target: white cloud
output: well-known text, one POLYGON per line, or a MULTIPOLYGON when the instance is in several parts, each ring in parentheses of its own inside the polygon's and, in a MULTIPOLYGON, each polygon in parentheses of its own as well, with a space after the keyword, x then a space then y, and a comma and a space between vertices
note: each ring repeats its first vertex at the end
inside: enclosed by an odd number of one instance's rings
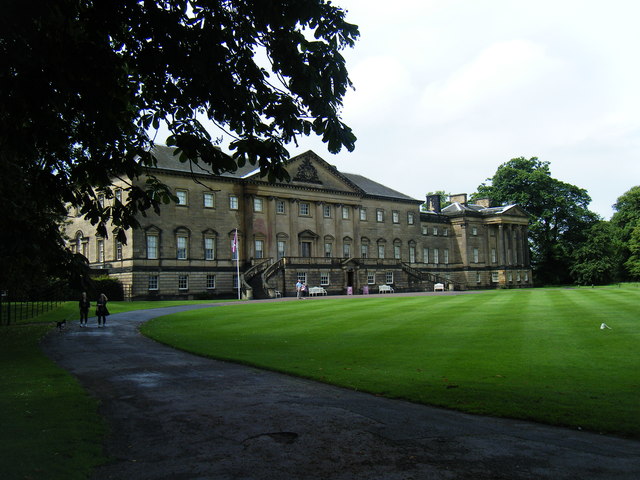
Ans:
POLYGON ((526 40, 517 39, 490 45, 468 64, 462 66, 455 72, 445 79, 430 83, 426 87, 418 104, 421 110, 420 115, 430 123, 447 123, 461 118, 478 108, 488 109, 496 105, 497 101, 524 94, 526 89, 539 82, 542 77, 552 75, 554 70, 560 67, 559 62, 547 56, 541 46, 526 40))
POLYGON ((345 116, 351 120, 366 123, 379 122, 380 116, 407 97, 410 86, 410 79, 407 67, 399 59, 389 56, 371 56, 354 65, 350 70, 350 76, 354 82, 355 90, 349 92, 345 100, 345 116))

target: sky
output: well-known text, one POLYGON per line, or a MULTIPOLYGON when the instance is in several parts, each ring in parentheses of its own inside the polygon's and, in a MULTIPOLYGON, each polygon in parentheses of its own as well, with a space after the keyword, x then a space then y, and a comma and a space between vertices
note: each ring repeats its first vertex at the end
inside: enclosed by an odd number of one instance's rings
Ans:
POLYGON ((331 155, 319 138, 303 137, 298 148, 290 147, 292 156, 310 149, 343 172, 357 173, 420 200, 428 192, 440 190, 453 194, 475 192, 478 186, 494 175, 500 165, 516 157, 537 158, 549 162, 552 177, 587 190, 592 199, 589 208, 608 220, 613 213, 612 206, 619 196, 640 182, 640 26, 640 3, 636 0, 385 0, 332 0, 334 4, 348 11, 347 20, 359 26, 361 36, 354 48, 343 51, 355 89, 345 96, 342 117, 358 138, 355 151, 331 155))

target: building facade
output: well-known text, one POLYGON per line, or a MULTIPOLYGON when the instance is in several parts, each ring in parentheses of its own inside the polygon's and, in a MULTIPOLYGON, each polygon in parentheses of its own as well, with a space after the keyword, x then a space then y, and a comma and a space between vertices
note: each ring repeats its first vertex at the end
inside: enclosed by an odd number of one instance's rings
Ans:
MULTIPOLYGON (((197 164, 181 163, 169 147, 156 147, 157 166, 148 172, 172 188, 179 202, 162 206, 161 214, 150 213, 139 218, 140 227, 127 232, 127 243, 122 244, 111 238, 97 237, 92 226, 80 216, 71 216, 66 226, 70 249, 86 256, 91 266, 121 280, 128 295, 134 298, 199 298, 235 296, 239 286, 245 298, 263 298, 295 294, 294 284, 299 280, 311 286, 322 286, 329 294, 376 293, 380 285, 390 285, 396 292, 433 290, 434 284, 443 283, 447 289, 504 288, 532 286, 528 241, 528 216, 516 205, 492 207, 486 202, 470 205, 465 195, 453 196, 451 205, 441 209, 438 197, 428 197, 429 211, 421 212, 422 202, 359 175, 343 173, 310 151, 290 159, 285 166, 291 178, 290 182, 268 183, 254 167, 248 166, 232 173, 212 175, 197 164)), ((125 181, 114 184, 113 199, 127 194, 125 181)))

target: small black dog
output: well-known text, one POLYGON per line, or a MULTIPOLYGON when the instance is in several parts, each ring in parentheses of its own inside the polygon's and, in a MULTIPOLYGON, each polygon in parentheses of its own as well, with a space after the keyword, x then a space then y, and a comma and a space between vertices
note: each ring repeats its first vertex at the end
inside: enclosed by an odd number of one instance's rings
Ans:
POLYGON ((57 328, 59 331, 63 330, 66 326, 66 319, 62 321, 58 321, 56 324, 57 328))

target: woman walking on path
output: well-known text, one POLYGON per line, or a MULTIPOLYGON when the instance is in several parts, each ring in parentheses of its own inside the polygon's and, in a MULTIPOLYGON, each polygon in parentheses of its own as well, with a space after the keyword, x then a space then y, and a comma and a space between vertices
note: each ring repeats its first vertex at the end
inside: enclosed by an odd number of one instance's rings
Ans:
POLYGON ((106 317, 110 314, 107 308, 107 304, 108 300, 105 294, 101 293, 97 301, 96 314, 98 318, 98 327, 106 326, 106 317))
POLYGON ((90 306, 90 301, 88 300, 86 292, 82 292, 81 299, 79 300, 80 320, 80 327, 87 327, 88 313, 90 306))

